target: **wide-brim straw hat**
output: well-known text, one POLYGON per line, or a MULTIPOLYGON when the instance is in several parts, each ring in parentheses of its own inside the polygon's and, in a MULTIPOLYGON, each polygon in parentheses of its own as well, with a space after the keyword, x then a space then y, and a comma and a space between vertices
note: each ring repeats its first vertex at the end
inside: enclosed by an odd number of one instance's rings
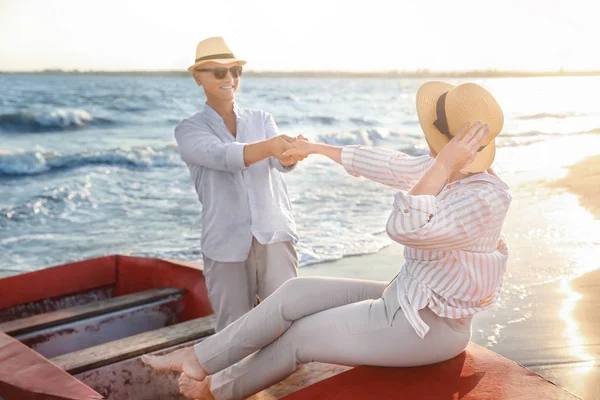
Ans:
POLYGON ((437 81, 432 81, 424 84, 419 88, 416 101, 418 118, 426 139, 433 150, 438 154, 460 128, 467 122, 472 125, 478 121, 489 125, 491 130, 489 135, 473 162, 461 170, 465 172, 482 172, 489 168, 493 163, 496 151, 495 138, 503 128, 504 118, 502 110, 492 95, 485 89, 479 85, 472 83, 467 83, 456 86, 437 81))
POLYGON ((195 63, 187 69, 188 71, 192 71, 202 64, 209 62, 214 62, 222 64, 236 63, 241 66, 245 65, 247 61, 236 58, 232 51, 222 37, 210 37, 198 43, 196 51, 195 63))

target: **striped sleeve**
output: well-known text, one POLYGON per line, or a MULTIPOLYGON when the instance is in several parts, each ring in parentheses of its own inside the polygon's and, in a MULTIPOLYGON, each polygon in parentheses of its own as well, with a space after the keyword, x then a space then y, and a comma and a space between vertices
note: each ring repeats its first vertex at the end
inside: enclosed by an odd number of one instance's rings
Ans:
POLYGON ((394 210, 397 210, 399 214, 399 222, 403 230, 407 232, 414 231, 424 226, 432 219, 435 212, 436 202, 435 196, 431 195, 420 195, 416 196, 404 194, 399 192, 394 195, 394 210))
POLYGON ((499 194, 495 200, 485 193, 472 190, 464 190, 461 194, 442 200, 430 195, 411 195, 397 192, 394 208, 387 222, 387 231, 392 239, 404 245, 415 248, 431 250, 451 250, 466 249, 476 244, 486 230, 491 221, 503 218, 506 209, 499 194))
POLYGON ((362 176, 370 180, 401 190, 409 190, 420 178, 433 162, 433 158, 429 156, 424 156, 414 157, 401 152, 387 149, 358 146, 345 146, 342 151, 341 158, 342 164, 348 173, 354 176, 362 176))

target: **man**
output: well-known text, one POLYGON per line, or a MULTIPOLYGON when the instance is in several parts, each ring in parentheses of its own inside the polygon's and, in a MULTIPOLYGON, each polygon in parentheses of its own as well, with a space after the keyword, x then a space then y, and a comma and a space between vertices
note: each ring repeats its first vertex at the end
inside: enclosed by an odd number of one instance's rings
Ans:
POLYGON ((298 139, 278 134, 278 129, 271 115, 267 112, 240 108, 235 102, 235 95, 240 83, 244 61, 236 58, 222 37, 212 37, 200 42, 197 47, 195 63, 189 68, 196 83, 203 88, 207 100, 203 110, 179 123, 175 129, 175 136, 182 159, 188 166, 199 200, 202 204, 202 247, 205 275, 209 298, 216 316, 216 331, 219 331, 253 308, 257 298, 264 299, 272 293, 285 281, 297 276, 298 258, 295 246, 298 238, 285 183, 281 174, 293 170, 297 162, 294 158, 281 156, 283 152, 292 147, 291 142, 298 139))

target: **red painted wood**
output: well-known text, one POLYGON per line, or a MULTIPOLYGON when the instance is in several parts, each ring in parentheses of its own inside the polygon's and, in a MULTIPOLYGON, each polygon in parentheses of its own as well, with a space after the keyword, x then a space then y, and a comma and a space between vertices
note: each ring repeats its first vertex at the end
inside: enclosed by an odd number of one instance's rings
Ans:
POLYGON ((48 360, 15 339, 5 334, 0 331, 0 395, 6 400, 21 400, 34 399, 39 400, 62 399, 93 400, 102 399, 101 395, 48 360))
POLYGON ((207 316, 213 313, 208 297, 205 280, 200 266, 193 264, 179 261, 123 256, 117 256, 117 285, 114 295, 117 296, 160 287, 178 287, 186 289, 186 294, 184 298, 184 310, 181 315, 181 320, 185 321, 196 318, 207 316))
POLYGON ((520 365, 476 344, 471 343, 465 352, 454 358, 445 362, 426 366, 405 368, 358 367, 320 382, 284 397, 285 400, 304 400, 325 399, 332 400, 385 399, 400 398, 404 399, 451 400, 525 400, 538 399, 569 400, 578 398, 520 365))
POLYGON ((77 292, 83 291, 102 286, 111 285, 116 282, 116 256, 111 256, 104 257, 77 262, 0 279, 0 310, 17 305, 77 292))

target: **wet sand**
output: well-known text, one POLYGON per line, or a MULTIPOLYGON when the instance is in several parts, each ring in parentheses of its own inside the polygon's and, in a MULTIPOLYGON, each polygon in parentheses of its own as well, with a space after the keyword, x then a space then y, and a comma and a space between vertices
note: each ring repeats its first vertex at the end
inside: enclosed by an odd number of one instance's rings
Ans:
MULTIPOLYGON (((566 294, 567 298, 563 303, 563 309, 566 319, 567 331, 567 341, 579 356, 579 363, 572 364, 548 366, 544 372, 565 386, 571 387, 573 392, 581 396, 585 399, 600 399, 600 269, 562 283, 561 292, 566 294)), ((596 218, 600 220, 600 155, 586 159, 570 167, 568 176, 556 182, 555 186, 565 188, 578 196, 581 205, 591 212, 596 218)), ((600 235, 589 238, 593 246, 597 249, 596 256, 593 261, 600 268, 600 235)))
MULTIPOLYGON (((579 197, 581 205, 590 211, 596 218, 600 218, 600 155, 596 156, 590 157, 568 168, 570 172, 568 176, 555 182, 553 187, 564 188, 575 194, 579 197)), ((596 238, 599 242, 600 238, 596 238)))

